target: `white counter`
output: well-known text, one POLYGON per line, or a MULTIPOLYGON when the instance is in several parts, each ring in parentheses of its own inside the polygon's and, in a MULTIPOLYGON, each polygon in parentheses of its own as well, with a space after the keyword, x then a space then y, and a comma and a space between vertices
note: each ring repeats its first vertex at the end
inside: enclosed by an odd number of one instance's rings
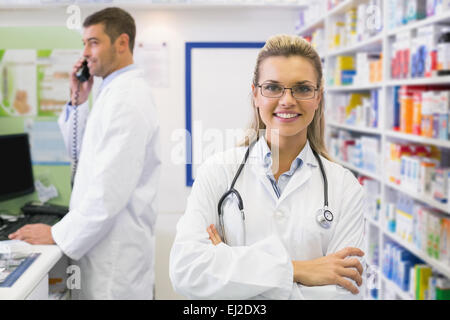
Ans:
POLYGON ((37 252, 41 253, 33 263, 28 268, 16 281, 12 287, 6 288, 0 288, 0 300, 7 300, 42 299, 47 299, 48 297, 48 273, 63 255, 61 249, 55 245, 34 245, 30 247, 32 252, 37 252), (47 297, 44 296, 47 292, 47 297))

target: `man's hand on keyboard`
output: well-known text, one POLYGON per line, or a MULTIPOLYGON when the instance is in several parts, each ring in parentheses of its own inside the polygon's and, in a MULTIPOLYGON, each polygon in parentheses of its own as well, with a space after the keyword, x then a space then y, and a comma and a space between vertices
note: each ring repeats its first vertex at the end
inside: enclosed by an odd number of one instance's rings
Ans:
POLYGON ((27 242, 31 244, 55 244, 54 240, 53 240, 51 232, 51 226, 44 224, 29 224, 24 226, 15 232, 9 235, 9 239, 14 240, 21 240, 27 242))

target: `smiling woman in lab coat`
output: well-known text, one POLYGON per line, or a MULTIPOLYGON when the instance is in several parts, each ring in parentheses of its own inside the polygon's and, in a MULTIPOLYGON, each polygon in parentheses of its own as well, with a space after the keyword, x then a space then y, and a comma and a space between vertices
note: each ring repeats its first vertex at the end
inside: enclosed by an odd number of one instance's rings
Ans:
POLYGON ((251 86, 254 113, 253 134, 246 137, 244 145, 215 155, 204 162, 199 170, 188 201, 186 211, 178 223, 176 237, 170 254, 170 277, 175 290, 182 295, 196 299, 356 299, 362 298, 362 281, 363 209, 363 189, 351 172, 330 160, 324 145, 322 66, 318 55, 308 42, 297 36, 278 35, 270 38, 259 53, 251 86), (247 160, 234 186, 241 196, 245 211, 245 221, 238 207, 238 197, 234 194, 229 195, 221 206, 223 214, 223 231, 219 224, 219 200, 229 189, 247 150, 251 146, 247 160), (312 151, 319 153, 328 182, 328 207, 334 216, 327 229, 318 223, 317 215, 324 206, 324 181, 319 164, 312 151))

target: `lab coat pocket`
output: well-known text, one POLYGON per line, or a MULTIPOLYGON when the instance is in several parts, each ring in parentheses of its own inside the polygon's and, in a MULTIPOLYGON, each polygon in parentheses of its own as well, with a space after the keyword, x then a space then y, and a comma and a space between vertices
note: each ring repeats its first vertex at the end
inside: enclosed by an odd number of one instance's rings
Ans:
POLYGON ((223 203, 223 219, 225 235, 221 235, 224 241, 226 238, 226 243, 231 246, 243 246, 245 243, 245 224, 241 213, 238 207, 236 197, 233 195, 223 203))
POLYGON ((301 229, 300 244, 302 251, 302 255, 305 254, 305 258, 309 258, 310 259, 320 257, 326 254, 329 241, 331 234, 333 228, 326 229, 318 223, 317 218, 318 210, 321 208, 317 208, 317 209, 310 213, 309 213, 304 217, 301 229))

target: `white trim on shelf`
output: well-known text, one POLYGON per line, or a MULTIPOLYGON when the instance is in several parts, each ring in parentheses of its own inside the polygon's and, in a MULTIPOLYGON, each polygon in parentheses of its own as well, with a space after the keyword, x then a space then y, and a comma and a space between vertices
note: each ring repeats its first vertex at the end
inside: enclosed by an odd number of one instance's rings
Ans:
POLYGON ((332 9, 327 11, 326 11, 324 15, 316 19, 312 22, 305 26, 302 26, 300 30, 297 31, 297 34, 302 36, 305 35, 312 33, 314 30, 325 26, 325 20, 328 18, 337 14, 343 13, 344 11, 354 5, 355 5, 354 0, 345 0, 345 1, 339 4, 332 9))
POLYGON ((423 144, 428 144, 440 147, 446 148, 450 148, 450 140, 446 140, 431 138, 429 138, 417 135, 404 133, 391 130, 386 130, 385 134, 387 137, 400 139, 418 143, 423 144))
POLYGON ((334 159, 332 160, 343 166, 353 171, 355 171, 363 175, 378 181, 381 182, 382 180, 377 174, 373 173, 361 168, 359 168, 350 163, 343 161, 339 159, 334 159))
POLYGON ((421 78, 399 79, 391 79, 386 81, 386 86, 393 86, 414 85, 449 85, 450 83, 450 76, 437 76, 433 77, 426 78, 426 77, 421 78))
POLYGON ((385 181, 384 184, 389 187, 394 189, 411 197, 418 201, 428 205, 443 212, 443 213, 450 214, 450 209, 449 205, 445 204, 442 203, 434 199, 418 193, 407 189, 389 181, 385 181))
POLYGON ((313 21, 313 22, 305 26, 304 26, 299 30, 296 33, 301 36, 310 34, 311 33, 316 29, 319 29, 320 27, 324 27, 325 21, 325 17, 323 17, 313 21))
POLYGON ((357 132, 380 135, 383 134, 381 130, 377 128, 371 128, 360 126, 341 124, 334 122, 330 121, 326 121, 326 125, 333 127, 352 131, 357 132))
POLYGON ((378 221, 367 215, 366 214, 365 218, 369 223, 370 224, 378 228, 378 229, 382 229, 379 221, 378 221))
POLYGON ((374 84, 370 84, 360 85, 358 84, 334 86, 325 86, 325 91, 332 92, 336 92, 357 91, 363 91, 381 88, 383 86, 382 83, 372 83, 374 84))
POLYGON ((381 33, 377 34, 377 35, 349 47, 342 48, 335 50, 332 51, 326 54, 327 57, 331 57, 340 55, 345 54, 353 53, 365 47, 370 46, 370 48, 374 48, 378 46, 376 45, 379 41, 380 50, 382 46, 383 34, 381 33))
POLYGON ((338 15, 343 13, 347 10, 356 5, 355 1, 353 0, 346 0, 337 5, 335 7, 328 11, 326 16, 330 17, 333 16, 338 15))
POLYGON ((387 277, 382 271, 380 271, 381 277, 385 284, 398 296, 403 300, 414 300, 409 293, 404 291, 394 282, 388 278, 387 277))

